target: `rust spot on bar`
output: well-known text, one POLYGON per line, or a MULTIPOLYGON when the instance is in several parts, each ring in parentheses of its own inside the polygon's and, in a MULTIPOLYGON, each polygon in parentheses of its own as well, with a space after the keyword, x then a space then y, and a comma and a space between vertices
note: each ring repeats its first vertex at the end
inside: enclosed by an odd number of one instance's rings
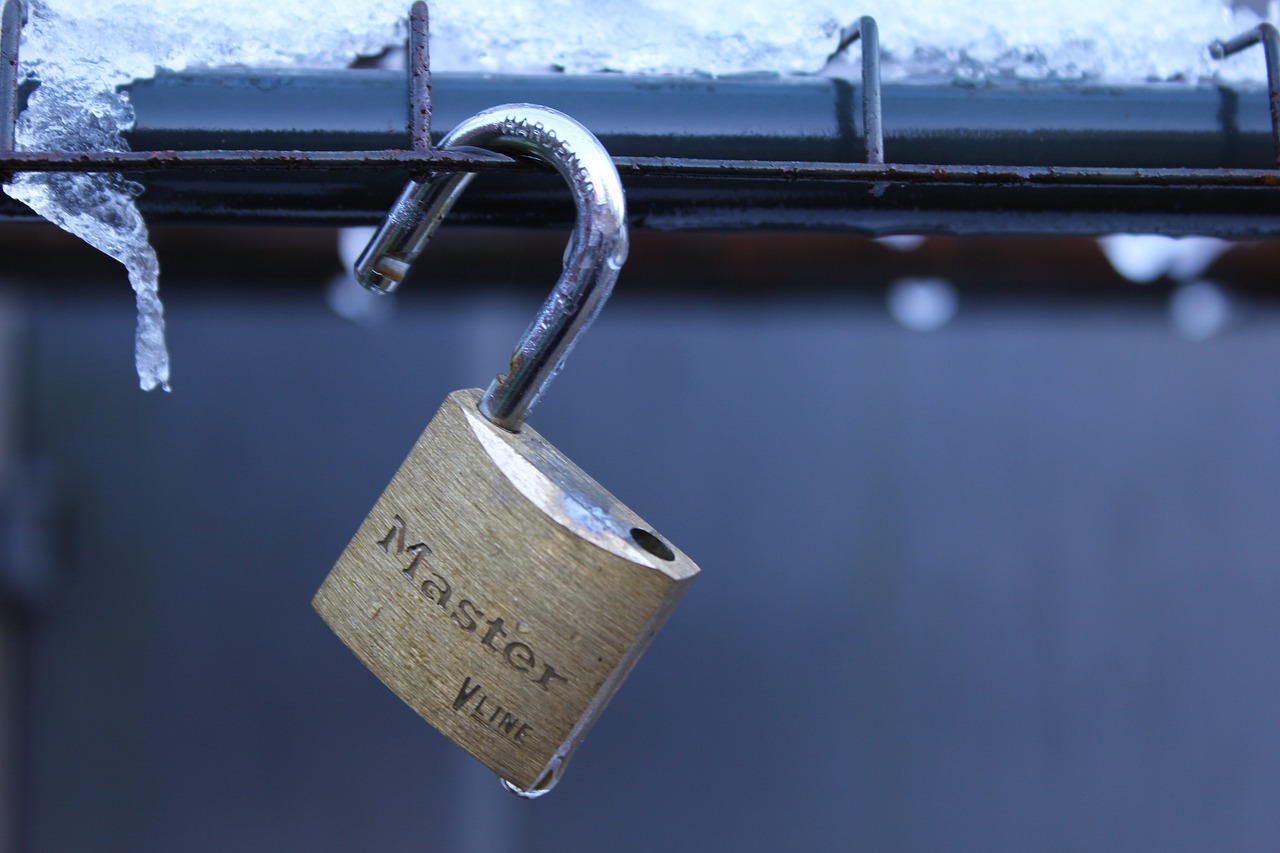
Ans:
POLYGON ((410 102, 410 127, 411 143, 414 151, 429 152, 433 150, 431 135, 432 87, 429 54, 429 29, 427 4, 419 0, 411 7, 409 41, 410 102))

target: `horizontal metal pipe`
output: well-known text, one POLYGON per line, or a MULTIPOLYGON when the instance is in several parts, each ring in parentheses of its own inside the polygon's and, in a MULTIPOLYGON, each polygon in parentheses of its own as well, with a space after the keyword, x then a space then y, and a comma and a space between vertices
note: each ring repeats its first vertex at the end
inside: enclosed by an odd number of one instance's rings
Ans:
MULTIPOLYGON (((883 141, 893 165, 866 164, 859 87, 828 78, 747 77, 511 76, 439 73, 433 76, 434 127, 437 136, 480 108, 517 99, 542 103, 573 115, 600 137, 623 171, 633 226, 657 228, 831 228, 873 233, 904 231, 963 233, 1097 233, 1120 230, 1253 236, 1280 232, 1267 91, 1169 85, 1125 88, 1048 85, 987 87, 885 85, 883 92, 883 141)), ((163 75, 128 87, 138 121, 127 137, 136 154, 68 155, 67 168, 129 167, 147 188, 139 204, 151 218, 289 220, 374 223, 386 214, 408 172, 426 162, 449 169, 448 154, 408 152, 408 80, 397 72, 355 70, 331 72, 217 71, 163 75)), ((558 178, 537 174, 501 174, 478 179, 450 218, 474 223, 568 224, 574 209, 558 178)), ((479 171, 531 171, 495 156, 473 166, 479 171)), ((31 154, 0 158, 0 170, 33 166, 31 154)), ((8 202, 0 216, 23 217, 25 209, 8 202)))
MULTIPOLYGON (((818 180, 841 182, 894 182, 991 185, 1030 184, 1096 186, 1207 187, 1280 187, 1280 171, 1265 169, 1209 169, 899 165, 761 160, 714 160, 660 157, 615 157, 613 162, 625 174, 640 177, 671 177, 736 178, 783 181, 818 180)), ((237 169, 257 171, 344 170, 381 173, 387 170, 498 173, 526 173, 537 170, 535 163, 477 151, 463 154, 439 148, 431 152, 390 150, 382 151, 179 151, 144 152, 19 152, 0 156, 0 169, 45 172, 120 172, 135 173, 198 169, 237 169)))

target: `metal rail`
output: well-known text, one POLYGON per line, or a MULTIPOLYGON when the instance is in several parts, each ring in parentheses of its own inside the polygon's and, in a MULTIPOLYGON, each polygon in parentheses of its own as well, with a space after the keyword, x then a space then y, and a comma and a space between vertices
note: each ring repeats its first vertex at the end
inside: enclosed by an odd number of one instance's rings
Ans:
MULTIPOLYGON (((545 170, 536 163, 477 152, 442 151, 430 144, 433 114, 443 124, 491 104, 516 99, 545 103, 581 119, 603 140, 628 184, 634 226, 664 228, 785 227, 982 233, 1056 231, 1090 233, 1127 228, 1176 233, 1279 234, 1280 124, 1275 108, 1280 79, 1268 52, 1272 124, 1263 129, 1257 95, 1225 88, 1155 87, 1126 89, 891 87, 882 97, 892 105, 890 125, 883 125, 877 30, 867 17, 845 32, 836 53, 861 40, 863 85, 830 78, 730 80, 551 76, 532 78, 447 75, 446 102, 437 105, 427 49, 427 9, 420 1, 411 9, 409 83, 398 77, 401 116, 408 98, 408 121, 395 127, 396 77, 387 72, 355 71, 320 74, 230 71, 164 75, 129 88, 138 119, 127 152, 11 151, 0 131, 0 174, 21 171, 129 171, 148 187, 139 204, 148 216, 369 221, 384 213, 405 175, 456 171, 513 173, 471 192, 458 211, 462 220, 516 224, 572 221, 568 206, 551 202, 533 211, 498 211, 513 200, 540 201, 557 191, 554 181, 530 174, 545 170), (902 162, 883 163, 886 141, 902 162), (254 83, 265 78, 288 84, 268 88, 254 83), (861 123, 849 108, 861 97, 861 123), (683 126, 707 128, 691 135, 683 126)), ((12 134, 20 3, 6 0, 0 71, 0 123, 12 134)), ((1216 56, 1275 41, 1275 29, 1267 25, 1212 48, 1216 56)), ((26 214, 12 203, 0 203, 0 218, 21 218, 26 214)))
MULTIPOLYGON (((728 178, 789 181, 812 180, 843 182, 997 185, 1204 187, 1280 187, 1280 175, 1275 170, 1233 169, 964 166, 680 158, 614 156, 613 161, 621 173, 638 177, 728 178)), ((259 171, 315 169, 319 170, 384 171, 388 169, 512 173, 532 171, 526 163, 499 155, 485 156, 445 151, 293 151, 267 152, 214 150, 208 151, 119 152, 16 152, 0 158, 0 170, 44 172, 146 172, 199 169, 229 169, 259 171)))
MULTIPOLYGON (((25 8, 19 0, 5 0, 0 19, 0 157, 13 151, 16 119, 18 114, 18 93, 17 89, 18 51, 21 30, 26 20, 25 8)), ((0 181, 6 180, 9 171, 0 166, 0 181)))

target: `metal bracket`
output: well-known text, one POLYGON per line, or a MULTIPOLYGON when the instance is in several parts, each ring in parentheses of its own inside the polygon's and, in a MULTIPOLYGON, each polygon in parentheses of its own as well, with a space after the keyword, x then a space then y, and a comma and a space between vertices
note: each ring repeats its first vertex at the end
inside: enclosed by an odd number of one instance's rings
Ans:
POLYGON ((880 55, 877 25, 873 17, 863 16, 852 26, 842 31, 840 42, 835 50, 828 58, 828 62, 840 55, 852 44, 860 39, 862 43, 862 100, 867 163, 880 164, 885 163, 882 123, 880 64, 880 55))
POLYGON ((1273 139, 1276 155, 1276 166, 1280 169, 1280 33, 1271 23, 1264 23, 1226 41, 1214 41, 1209 46, 1210 55, 1215 59, 1221 60, 1260 42, 1264 49, 1268 86, 1273 139))
MULTIPOLYGON (((21 171, 89 172, 149 172, 192 169, 274 171, 319 170, 398 172, 416 176, 432 172, 529 172, 548 168, 532 161, 477 151, 445 150, 431 144, 432 91, 426 2, 415 2, 410 15, 410 88, 408 125, 412 148, 368 150, 273 150, 245 149, 121 151, 13 151, 14 116, 17 106, 17 51, 24 10, 21 0, 4 0, 4 28, 0 49, 0 175, 21 171)), ((797 159, 715 159, 703 157, 617 156, 612 159, 625 177, 658 177, 850 182, 918 187, 946 184, 1001 186, 1056 185, 1090 190, 1100 186, 1133 187, 1143 191, 1163 187, 1184 187, 1195 190, 1229 187, 1273 189, 1277 183, 1276 169, 1136 167, 976 165, 885 162, 881 107, 880 56, 877 25, 871 17, 863 17, 844 32, 834 57, 858 40, 863 44, 863 113, 867 162, 826 162, 797 159)), ((1215 56, 1226 56, 1261 40, 1267 51, 1276 165, 1280 165, 1280 39, 1275 28, 1267 24, 1211 48, 1215 56)))

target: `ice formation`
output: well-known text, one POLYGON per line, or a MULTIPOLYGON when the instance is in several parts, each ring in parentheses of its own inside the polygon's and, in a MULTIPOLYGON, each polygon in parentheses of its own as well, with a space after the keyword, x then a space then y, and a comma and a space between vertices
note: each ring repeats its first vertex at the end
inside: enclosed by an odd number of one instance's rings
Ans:
MULTIPOLYGON (((843 26, 868 13, 879 20, 884 80, 930 82, 1061 79, 1122 83, 1171 80, 1194 82, 1209 76, 1256 83, 1265 80, 1260 51, 1247 51, 1218 65, 1208 58, 1206 43, 1252 27, 1260 19, 1250 10, 1233 11, 1221 0, 1129 0, 1125 4, 988 0, 975 8, 936 0, 803 0, 781 4, 766 0, 538 0, 436 0, 430 4, 434 67, 491 71, 591 71, 732 73, 754 71, 821 72, 843 26)), ((120 150, 133 113, 119 87, 158 70, 221 65, 338 67, 402 41, 409 0, 149 0, 29 0, 30 20, 23 34, 20 74, 41 81, 18 125, 20 149, 120 150)), ((5 191, 125 264, 139 304, 137 364, 141 387, 167 386, 168 372, 156 258, 134 200, 140 186, 117 175, 20 175, 5 191)), ((857 46, 836 61, 826 73, 856 74, 857 46)))
MULTIPOLYGON (((1128 0, 1124 3, 1080 2, 1076 0, 988 0, 976 5, 936 0, 697 0, 546 0, 518 3, 489 0, 437 0, 431 3, 434 57, 438 67, 463 66, 483 70, 532 71, 554 66, 573 73, 612 70, 636 73, 693 71, 715 74, 762 71, 813 73, 822 69, 842 29, 864 14, 878 20, 885 81, 979 83, 999 79, 1090 79, 1115 83, 1179 80, 1194 82, 1206 77, 1258 82, 1265 80, 1261 51, 1253 50, 1219 63, 1208 57, 1207 42, 1234 35, 1260 22, 1258 14, 1246 8, 1235 10, 1227 0, 1128 0)), ((855 45, 845 73, 856 73, 859 47, 855 45)))
MULTIPOLYGON (((1119 4, 1073 0, 1033 3, 1022 0, 985 0, 980 4, 945 3, 940 0, 862 0, 853 6, 857 14, 876 17, 883 58, 882 80, 984 83, 1001 80, 1085 80, 1126 84, 1178 80, 1193 82, 1209 77, 1239 82, 1266 82, 1261 51, 1247 51, 1219 63, 1208 56, 1208 42, 1234 35, 1261 22, 1257 13, 1221 0, 1131 0, 1119 4)), ((1276 23, 1277 11, 1273 1, 1267 17, 1276 23)), ((842 9, 841 20, 851 20, 842 9)))
MULTIPOLYGON (((32 0, 20 50, 20 75, 40 81, 17 125, 17 144, 20 150, 127 150, 120 133, 133 122, 132 108, 117 87, 165 68, 237 64, 256 66, 345 66, 358 55, 377 52, 401 40, 406 4, 393 0, 330 3, 167 0, 147 3, 122 0, 32 0)), ((26 173, 5 186, 6 193, 124 264, 137 297, 138 315, 135 359, 141 388, 168 387, 169 368, 158 282, 159 265, 134 200, 142 186, 118 175, 26 173)))

